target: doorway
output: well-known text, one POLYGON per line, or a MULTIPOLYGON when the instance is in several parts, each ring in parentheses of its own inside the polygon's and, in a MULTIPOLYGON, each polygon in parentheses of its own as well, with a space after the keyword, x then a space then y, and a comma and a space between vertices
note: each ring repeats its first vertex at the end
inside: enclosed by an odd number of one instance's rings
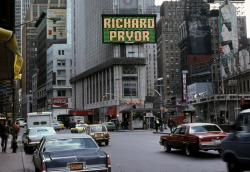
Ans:
POLYGON ((144 129, 153 129, 154 127, 154 123, 155 117, 153 116, 144 116, 144 121, 146 121, 146 128, 144 125, 144 129))

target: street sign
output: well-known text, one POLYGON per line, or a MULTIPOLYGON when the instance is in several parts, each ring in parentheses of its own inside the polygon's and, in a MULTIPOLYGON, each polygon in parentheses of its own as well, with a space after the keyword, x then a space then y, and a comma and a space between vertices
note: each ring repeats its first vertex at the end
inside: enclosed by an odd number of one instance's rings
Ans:
POLYGON ((228 86, 237 86, 237 80, 228 80, 228 86))

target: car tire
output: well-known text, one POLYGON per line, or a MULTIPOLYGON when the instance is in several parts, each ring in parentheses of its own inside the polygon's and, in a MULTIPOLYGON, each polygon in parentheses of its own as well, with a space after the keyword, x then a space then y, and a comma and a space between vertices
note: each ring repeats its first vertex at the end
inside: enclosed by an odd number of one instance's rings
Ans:
POLYGON ((166 140, 164 143, 164 151, 166 152, 170 152, 171 150, 171 148, 167 142, 166 140))
POLYGON ((105 145, 109 145, 109 141, 107 141, 106 140, 105 145))
POLYGON ((192 151, 189 145, 186 145, 185 148, 185 152, 187 156, 191 156, 192 155, 192 151))
POLYGON ((243 171, 240 167, 240 166, 237 162, 236 160, 228 162, 227 161, 227 166, 228 172, 243 172, 243 171))

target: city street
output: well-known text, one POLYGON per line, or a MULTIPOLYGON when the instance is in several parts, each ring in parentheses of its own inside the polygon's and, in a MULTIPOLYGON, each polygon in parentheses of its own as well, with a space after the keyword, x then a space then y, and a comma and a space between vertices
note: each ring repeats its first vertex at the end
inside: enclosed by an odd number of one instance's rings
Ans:
MULTIPOLYGON (((110 155, 112 168, 112 172, 181 172, 226 172, 226 164, 221 160, 219 155, 217 151, 200 152, 193 157, 186 156, 184 152, 179 150, 174 150, 169 153, 164 152, 163 147, 159 143, 159 138, 161 134, 156 134, 152 132, 155 130, 150 130, 146 131, 142 130, 132 132, 128 131, 114 132, 110 132, 111 138, 109 146, 101 145, 101 147, 104 151, 110 155)), ((6 172, 7 166, 11 167, 12 170, 16 168, 15 172, 23 171, 28 172, 35 171, 32 162, 32 153, 24 153, 21 141, 20 143, 21 135, 26 130, 22 128, 19 137, 19 145, 18 154, 22 153, 22 156, 16 156, 8 146, 7 153, 0 153, 0 160, 5 160, 8 155, 8 157, 13 156, 16 158, 21 157, 16 161, 24 163, 21 165, 10 161, 2 167, 2 161, 0 167, 0 172, 6 172), (25 170, 17 168, 23 166, 25 170)), ((68 133, 70 132, 69 128, 64 130, 57 132, 59 133, 68 133)))

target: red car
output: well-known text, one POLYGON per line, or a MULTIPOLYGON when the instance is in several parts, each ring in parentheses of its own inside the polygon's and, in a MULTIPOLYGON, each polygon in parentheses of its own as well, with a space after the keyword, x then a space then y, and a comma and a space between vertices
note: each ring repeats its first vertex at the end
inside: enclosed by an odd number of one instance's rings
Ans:
POLYGON ((218 150, 219 152, 219 146, 221 142, 221 138, 222 139, 227 136, 227 133, 222 130, 218 125, 210 123, 191 123, 187 124, 182 124, 178 126, 177 127, 174 131, 173 133, 161 136, 159 141, 160 145, 164 146, 164 150, 167 152, 171 152, 171 148, 177 149, 181 149, 185 150, 186 154, 189 156, 196 151, 201 150, 218 150))

